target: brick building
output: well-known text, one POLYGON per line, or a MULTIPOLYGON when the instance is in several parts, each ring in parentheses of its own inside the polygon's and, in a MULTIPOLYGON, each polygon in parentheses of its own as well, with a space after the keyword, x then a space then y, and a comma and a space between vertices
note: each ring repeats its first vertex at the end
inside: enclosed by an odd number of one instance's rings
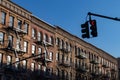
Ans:
POLYGON ((0 0, 0 80, 118 80, 118 64, 117 59, 104 51, 86 42, 57 26, 53 26, 41 20, 35 16, 32 15, 32 13, 23 8, 9 0, 0 0))

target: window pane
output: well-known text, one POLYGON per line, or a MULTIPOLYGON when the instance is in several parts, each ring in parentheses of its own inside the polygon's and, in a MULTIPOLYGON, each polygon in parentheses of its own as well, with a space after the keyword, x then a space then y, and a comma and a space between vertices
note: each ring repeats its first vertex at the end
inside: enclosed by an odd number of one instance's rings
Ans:
POLYGON ((23 69, 26 69, 27 63, 27 61, 25 60, 21 61, 23 62, 23 69))
MULTIPOLYGON (((38 54, 41 54, 42 50, 41 48, 38 48, 38 54)), ((42 55, 37 56, 40 57, 42 55)))
POLYGON ((56 60, 58 60, 58 53, 56 53, 56 60))
POLYGON ((53 60, 53 54, 54 53, 50 52, 49 59, 52 60, 53 60))
POLYGON ((29 26, 26 22, 24 25, 24 30, 27 34, 28 32, 28 26, 29 26))
POLYGON ((32 45, 32 54, 35 54, 35 45, 32 45))
POLYGON ((4 24, 5 24, 6 17, 6 13, 4 12, 2 12, 2 16, 1 23, 4 24))
POLYGON ((27 52, 28 43, 25 41, 24 42, 24 52, 27 52))
POLYGON ((4 36, 4 35, 1 31, 0 33, 0 42, 3 42, 4 36))
MULTIPOLYGON (((16 63, 15 64, 15 68, 17 68, 17 70, 19 66, 19 62, 18 62, 16 63)), ((19 57, 18 59, 17 57, 15 61, 19 61, 19 57)))
POLYGON ((13 38, 14 37, 10 36, 8 38, 9 43, 8 44, 8 48, 12 49, 13 45, 13 38))
POLYGON ((38 41, 42 41, 42 36, 41 32, 38 32, 38 41))
POLYGON ((20 20, 18 20, 18 24, 17 28, 20 29, 21 29, 22 23, 22 21, 20 20))
POLYGON ((32 38, 35 39, 35 29, 32 29, 32 38))
POLYGON ((10 65, 11 61, 11 56, 7 56, 7 65, 10 65))
POLYGON ((9 23, 9 27, 13 27, 14 25, 14 17, 12 16, 10 16, 9 23))
POLYGON ((48 42, 48 35, 46 34, 42 37, 44 37, 44 41, 47 42, 48 42))
POLYGON ((35 67, 35 63, 31 63, 31 71, 34 71, 35 67))
POLYGON ((19 52, 20 48, 20 40, 18 38, 16 41, 16 48, 19 52))

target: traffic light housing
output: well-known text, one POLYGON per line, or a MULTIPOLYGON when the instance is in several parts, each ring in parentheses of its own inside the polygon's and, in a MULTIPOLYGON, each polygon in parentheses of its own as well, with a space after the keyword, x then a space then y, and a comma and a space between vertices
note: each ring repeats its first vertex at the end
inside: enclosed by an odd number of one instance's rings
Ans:
POLYGON ((91 33, 92 37, 97 37, 97 29, 96 20, 90 20, 90 23, 91 27, 90 25, 91 33))
POLYGON ((81 24, 81 26, 82 38, 90 38, 89 32, 89 28, 88 21, 87 21, 83 24, 81 24))

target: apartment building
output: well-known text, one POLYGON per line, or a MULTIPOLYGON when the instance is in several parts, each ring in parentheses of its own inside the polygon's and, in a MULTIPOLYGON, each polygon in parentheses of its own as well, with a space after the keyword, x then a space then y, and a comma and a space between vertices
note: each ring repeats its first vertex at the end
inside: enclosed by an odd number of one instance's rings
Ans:
POLYGON ((119 80, 118 77, 118 63, 116 58, 102 50, 82 40, 76 36, 66 31, 58 26, 53 26, 42 20, 33 15, 32 13, 23 8, 9 0, 0 0, 0 80, 119 80))

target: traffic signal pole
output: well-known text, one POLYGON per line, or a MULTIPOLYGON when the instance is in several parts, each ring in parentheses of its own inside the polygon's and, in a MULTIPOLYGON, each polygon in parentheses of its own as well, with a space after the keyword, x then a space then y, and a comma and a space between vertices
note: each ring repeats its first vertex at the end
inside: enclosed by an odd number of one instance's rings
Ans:
POLYGON ((91 15, 104 18, 113 20, 118 21, 120 21, 120 18, 119 20, 116 16, 115 18, 107 16, 97 14, 89 12, 88 11, 88 15, 91 16, 91 15))
POLYGON ((95 14, 95 13, 88 12, 88 14, 87 14, 89 16, 89 21, 86 21, 84 24, 81 25, 82 30, 81 31, 82 32, 82 38, 91 38, 91 36, 93 37, 97 37, 98 36, 98 33, 97 33, 97 25, 96 25, 97 23, 96 23, 96 20, 93 20, 91 19, 91 16, 97 16, 97 17, 106 18, 106 19, 111 19, 111 20, 120 21, 120 18, 115 17, 114 19, 113 17, 109 17, 109 16, 104 16, 105 15, 95 14), (86 26, 84 25, 85 23, 89 23, 89 25, 86 26), (90 25, 90 30, 89 30, 89 25, 90 25), (88 33, 91 31, 91 34, 88 33), (90 36, 90 35, 92 35, 90 36))

